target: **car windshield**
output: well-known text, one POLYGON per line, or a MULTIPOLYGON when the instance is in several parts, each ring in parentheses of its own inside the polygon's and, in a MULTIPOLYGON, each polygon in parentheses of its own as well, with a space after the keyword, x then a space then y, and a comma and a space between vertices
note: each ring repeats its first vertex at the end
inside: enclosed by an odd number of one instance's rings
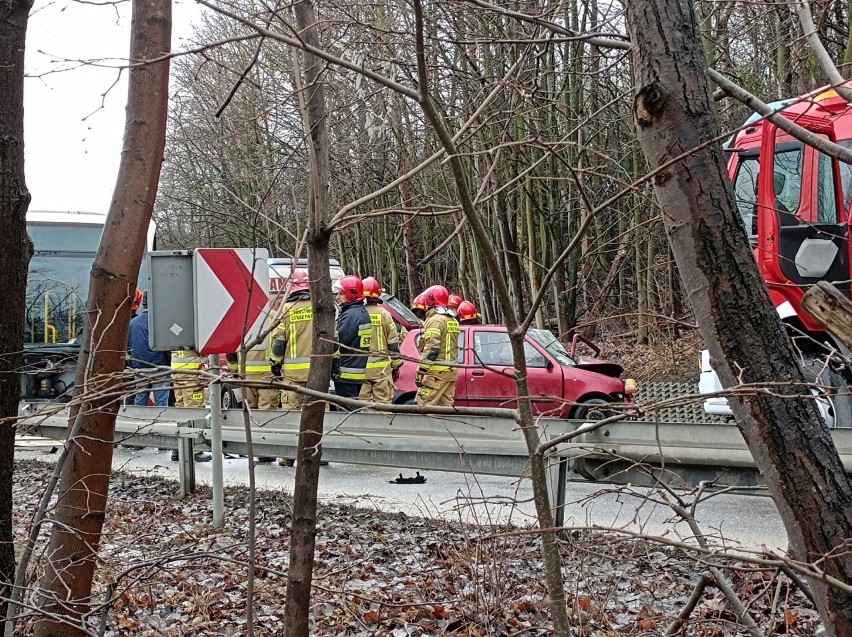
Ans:
POLYGON ((570 356, 563 346, 557 339, 553 333, 548 330, 534 329, 529 329, 527 335, 537 343, 546 349, 557 361, 560 365, 567 366, 573 366, 577 363, 570 356))

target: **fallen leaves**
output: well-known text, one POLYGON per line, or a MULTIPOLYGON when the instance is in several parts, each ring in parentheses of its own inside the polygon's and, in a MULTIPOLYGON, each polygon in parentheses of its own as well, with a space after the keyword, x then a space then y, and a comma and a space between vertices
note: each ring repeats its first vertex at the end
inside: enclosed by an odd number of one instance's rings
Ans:
MULTIPOLYGON (((485 542, 478 539, 501 531, 340 506, 325 506, 320 512, 310 634, 322 637, 534 636, 551 634, 550 610, 537 538, 501 537, 485 542)), ((101 548, 95 599, 113 590, 105 636, 242 635, 246 627, 248 493, 240 487, 226 490, 226 527, 218 530, 210 527, 210 493, 204 489, 185 499, 174 498, 174 485, 157 478, 138 478, 119 474, 114 480, 101 548)), ((691 562, 680 552, 639 541, 617 541, 602 534, 575 531, 562 537, 565 589, 576 637, 663 634, 686 602, 704 566, 691 562)), ((280 492, 259 492, 254 599, 254 635, 264 637, 283 634, 289 547, 290 497, 280 492)), ((765 634, 813 634, 818 616, 797 589, 773 572, 742 571, 733 580, 765 634)), ((734 637, 744 633, 716 588, 707 588, 684 633, 698 637, 734 637)), ((22 544, 31 516, 49 474, 38 462, 16 463, 15 498, 15 529, 17 542, 22 544)))

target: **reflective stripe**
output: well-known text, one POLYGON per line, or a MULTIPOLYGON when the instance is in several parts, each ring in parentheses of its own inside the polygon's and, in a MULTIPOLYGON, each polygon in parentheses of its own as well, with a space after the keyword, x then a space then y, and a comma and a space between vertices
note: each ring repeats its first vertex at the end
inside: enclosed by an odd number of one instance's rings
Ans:
POLYGON ((286 370, 309 369, 310 365, 310 362, 302 363, 287 363, 285 362, 282 367, 286 370))
POLYGON ((388 366, 391 362, 386 359, 381 360, 371 361, 367 362, 367 369, 380 369, 388 366))
POLYGON ((365 372, 365 368, 360 368, 342 367, 340 370, 340 378, 346 380, 365 380, 366 375, 365 372))
POLYGON ((202 366, 202 364, 197 362, 191 363, 186 363, 176 362, 173 360, 171 364, 171 369, 200 369, 202 366))
POLYGON ((452 348, 457 342, 459 330, 459 323, 455 320, 452 319, 446 322, 447 330, 445 344, 444 360, 449 361, 455 358, 452 354, 452 348))
POLYGON ((430 370, 428 371, 436 371, 434 372, 443 371, 447 371, 453 369, 452 367, 443 365, 430 365, 428 369, 430 370))
POLYGON ((263 365, 264 364, 256 365, 250 365, 246 364, 245 369, 246 373, 256 373, 271 372, 271 367, 269 364, 263 365))

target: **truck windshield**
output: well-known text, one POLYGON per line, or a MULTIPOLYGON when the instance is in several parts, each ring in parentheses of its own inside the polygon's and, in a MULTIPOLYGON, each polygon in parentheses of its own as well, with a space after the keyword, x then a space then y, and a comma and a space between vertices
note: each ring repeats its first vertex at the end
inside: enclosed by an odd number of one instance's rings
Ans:
POLYGON ((574 366, 576 363, 570 356, 563 346, 556 338, 554 334, 548 330, 530 329, 527 333, 530 338, 543 347, 555 358, 560 365, 567 366, 574 366))

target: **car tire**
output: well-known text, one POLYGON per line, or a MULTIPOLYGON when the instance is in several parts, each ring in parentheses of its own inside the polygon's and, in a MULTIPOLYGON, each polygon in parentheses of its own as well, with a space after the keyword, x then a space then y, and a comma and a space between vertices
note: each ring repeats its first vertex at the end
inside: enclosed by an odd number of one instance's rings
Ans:
POLYGON ((592 421, 602 420, 615 414, 611 409, 605 408, 611 403, 604 399, 596 398, 583 401, 574 408, 572 416, 573 419, 592 421))
POLYGON ((812 392, 816 396, 817 408, 827 428, 844 427, 852 427, 852 396, 847 383, 843 375, 826 365, 825 360, 814 357, 806 356, 803 363, 802 368, 806 380, 830 388, 828 392, 813 388, 812 392))
POLYGON ((240 408, 241 404, 236 398, 232 390, 223 387, 221 405, 222 409, 229 409, 240 408))

